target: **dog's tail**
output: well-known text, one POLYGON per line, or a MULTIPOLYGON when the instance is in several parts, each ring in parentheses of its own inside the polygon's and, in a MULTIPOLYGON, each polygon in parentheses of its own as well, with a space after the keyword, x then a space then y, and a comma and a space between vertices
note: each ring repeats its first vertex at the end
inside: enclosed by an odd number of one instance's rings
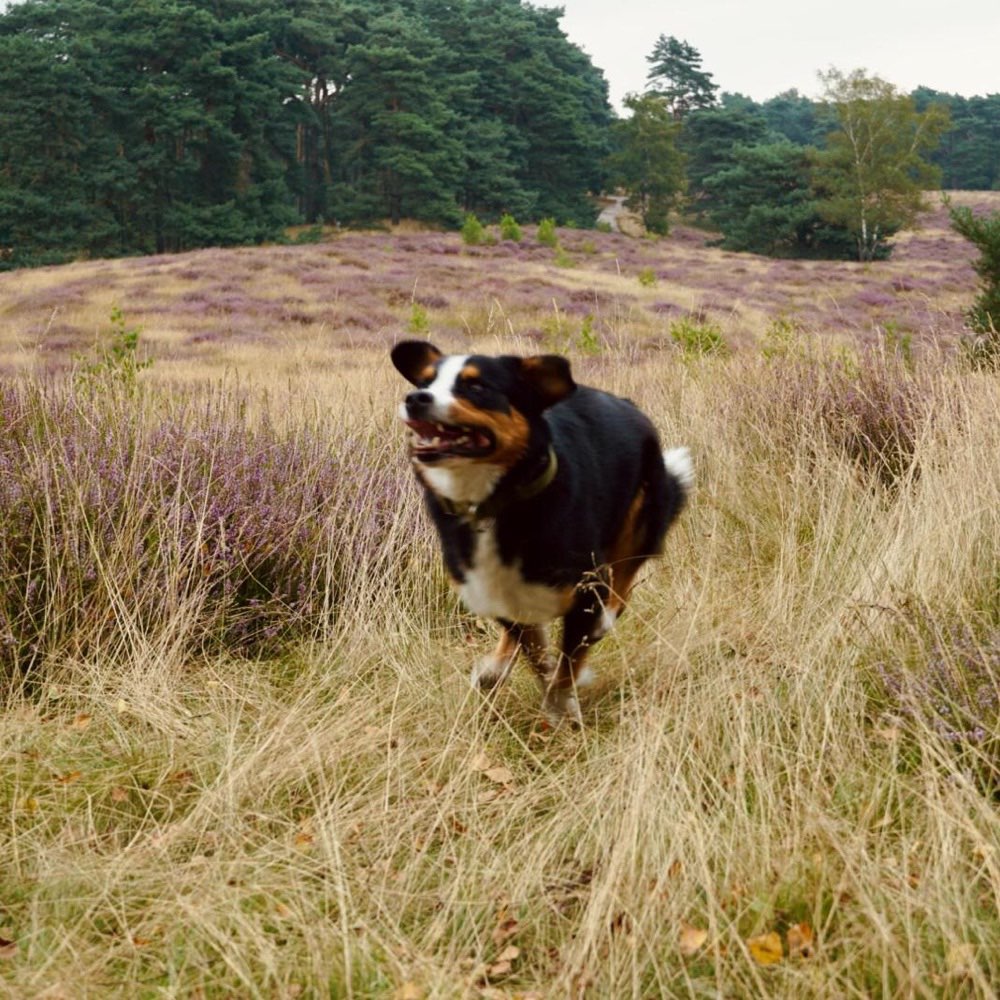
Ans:
POLYGON ((642 551, 649 556, 661 553, 664 538, 670 526, 684 507, 694 483, 694 471, 692 459, 687 448, 675 448, 661 452, 656 441, 652 440, 647 444, 643 478, 644 496, 642 520, 645 526, 645 536, 642 551))
POLYGON ((694 486, 694 465, 689 449, 685 447, 675 447, 664 451, 662 456, 664 465, 668 473, 677 483, 686 498, 694 486))

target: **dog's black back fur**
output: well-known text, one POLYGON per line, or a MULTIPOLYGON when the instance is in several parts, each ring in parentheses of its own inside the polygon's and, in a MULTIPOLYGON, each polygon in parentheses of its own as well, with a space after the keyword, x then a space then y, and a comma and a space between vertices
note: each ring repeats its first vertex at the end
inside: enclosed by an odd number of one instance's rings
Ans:
MULTIPOLYGON (((558 586, 573 585, 601 566, 618 537, 634 499, 642 491, 640 548, 644 557, 659 554, 668 527, 683 507, 685 495, 680 483, 665 469, 659 438, 650 421, 631 402, 596 389, 580 386, 567 398, 537 415, 529 451, 501 482, 498 490, 531 478, 546 459, 550 442, 559 462, 554 482, 538 496, 503 507, 495 517, 500 556, 505 564, 519 560, 526 580, 558 586)), ((454 517, 429 489, 428 506, 442 540, 446 564, 452 576, 461 582, 473 553, 474 523, 454 517)))

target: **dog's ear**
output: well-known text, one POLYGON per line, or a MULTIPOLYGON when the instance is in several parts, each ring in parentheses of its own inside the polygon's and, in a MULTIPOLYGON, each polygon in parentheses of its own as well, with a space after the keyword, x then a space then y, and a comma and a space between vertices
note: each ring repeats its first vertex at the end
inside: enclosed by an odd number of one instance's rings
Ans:
POLYGON ((541 402, 541 410, 553 405, 569 396, 577 388, 567 359, 559 355, 546 354, 520 359, 520 376, 530 387, 535 395, 541 402))
POLYGON ((415 385, 426 382, 432 373, 428 371, 444 356, 438 349, 428 342, 411 340, 398 343, 391 351, 391 360, 398 371, 410 382, 415 385))

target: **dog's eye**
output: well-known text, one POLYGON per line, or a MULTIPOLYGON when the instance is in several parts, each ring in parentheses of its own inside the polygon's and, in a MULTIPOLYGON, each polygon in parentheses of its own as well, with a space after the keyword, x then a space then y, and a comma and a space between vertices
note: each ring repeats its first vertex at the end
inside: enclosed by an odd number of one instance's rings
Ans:
POLYGON ((482 393, 485 389, 485 385, 480 381, 476 379, 469 379, 464 382, 466 390, 474 394, 482 393))

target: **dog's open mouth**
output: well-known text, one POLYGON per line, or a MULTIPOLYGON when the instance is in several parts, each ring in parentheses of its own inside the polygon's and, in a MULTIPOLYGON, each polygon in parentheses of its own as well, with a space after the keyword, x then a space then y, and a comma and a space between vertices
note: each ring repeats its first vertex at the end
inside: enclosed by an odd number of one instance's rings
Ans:
POLYGON ((475 457, 485 455, 494 449, 494 442, 490 433, 484 429, 468 426, 446 424, 435 422, 416 420, 407 420, 406 424, 410 430, 410 445, 412 453, 421 461, 432 462, 448 457, 475 457))

